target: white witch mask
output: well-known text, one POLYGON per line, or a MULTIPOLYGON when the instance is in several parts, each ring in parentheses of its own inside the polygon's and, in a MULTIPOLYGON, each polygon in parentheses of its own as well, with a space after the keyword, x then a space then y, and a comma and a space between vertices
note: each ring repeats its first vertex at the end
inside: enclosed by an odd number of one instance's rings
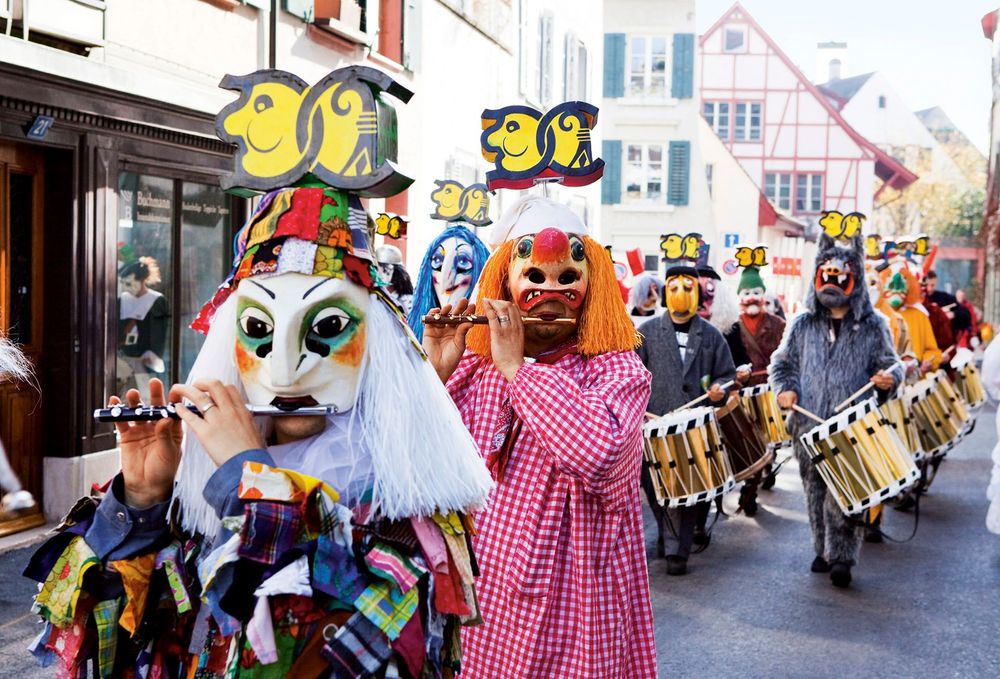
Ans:
POLYGON ((366 345, 366 320, 370 299, 368 290, 345 279, 292 273, 274 276, 241 280, 236 291, 237 305, 236 361, 249 402, 255 405, 271 405, 289 409, 311 405, 334 405, 342 412, 353 407, 357 395, 359 376, 366 345))
POLYGON ((460 299, 468 297, 471 293, 474 249, 472 245, 456 237, 450 237, 441 242, 430 258, 433 287, 440 305, 457 303, 460 299))

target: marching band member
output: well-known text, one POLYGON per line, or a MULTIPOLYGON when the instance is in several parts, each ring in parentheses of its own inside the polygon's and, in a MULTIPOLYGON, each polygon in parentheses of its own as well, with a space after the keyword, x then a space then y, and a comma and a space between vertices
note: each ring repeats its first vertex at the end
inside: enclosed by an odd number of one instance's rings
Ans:
POLYGON ((648 273, 643 273, 635 279, 629 293, 629 311, 632 322, 637 327, 654 317, 660 316, 665 310, 662 300, 663 296, 663 282, 655 275, 648 273))
POLYGON ((936 340, 927 309, 922 302, 920 282, 905 262, 894 264, 881 274, 884 278, 884 289, 883 296, 890 307, 898 312, 905 322, 913 354, 919 363, 920 373, 927 373, 938 369, 942 362, 942 353, 936 340))
MULTIPOLYGON (((834 416, 834 407, 870 380, 883 395, 896 388, 902 378, 902 369, 895 352, 885 319, 874 311, 864 285, 863 245, 860 233, 851 238, 848 246, 841 246, 824 232, 820 239, 813 287, 809 290, 804 311, 793 320, 779 348, 772 357, 770 379, 781 407, 788 408, 798 405, 823 419, 834 416)), ((811 570, 817 573, 829 572, 834 586, 847 587, 851 580, 851 568, 856 564, 860 547, 859 530, 841 511, 798 437, 813 427, 815 423, 795 412, 789 425, 795 441, 794 447, 804 487, 815 552, 811 570)))
MULTIPOLYGON (((665 294, 668 313, 642 324, 638 330, 645 340, 637 350, 642 362, 653 375, 652 389, 646 411, 655 415, 663 415, 678 408, 707 391, 710 402, 719 406, 725 401, 726 393, 720 385, 735 378, 735 368, 729 348, 720 331, 698 315, 699 301, 699 272, 692 266, 674 265, 667 270, 665 294)), ((657 548, 660 556, 666 556, 667 573, 671 575, 685 575, 692 544, 707 544, 709 537, 704 530, 711 503, 703 502, 691 507, 664 509, 658 504, 649 474, 642 473, 642 483, 648 502, 657 522, 657 548), (664 521, 670 524, 664 529, 664 521)))
MULTIPOLYGON (((570 208, 545 198, 529 196, 512 205, 496 225, 493 242, 500 242, 480 277, 477 308, 488 316, 488 326, 425 326, 424 345, 486 459, 497 484, 474 545, 482 574, 477 584, 485 625, 463 631, 464 669, 474 677, 656 677, 655 653, 638 490, 643 414, 649 395, 649 375, 633 351, 638 339, 620 298, 611 259, 570 208), (576 319, 576 324, 522 324, 521 315, 548 316, 576 319)), ((464 301, 454 311, 467 311, 464 301)))

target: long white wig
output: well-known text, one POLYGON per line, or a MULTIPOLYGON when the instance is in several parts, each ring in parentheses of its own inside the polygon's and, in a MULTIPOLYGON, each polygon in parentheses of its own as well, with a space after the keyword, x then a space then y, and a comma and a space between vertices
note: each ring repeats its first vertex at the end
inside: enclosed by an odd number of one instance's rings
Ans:
POLYGON ((717 281, 711 312, 710 324, 724 334, 728 332, 739 320, 741 311, 739 305, 738 298, 731 288, 720 281, 717 281))
MULTIPOLYGON (((370 467, 368 487, 373 488, 371 514, 393 519, 483 508, 493 482, 478 449, 432 365, 411 346, 412 336, 384 303, 373 293, 367 316, 366 351, 361 367, 357 400, 350 416, 349 450, 323 450, 317 453, 351 457, 351 466, 361 469, 370 467)), ((180 506, 182 528, 212 539, 218 531, 220 521, 201 494, 216 467, 196 437, 185 430, 182 459, 174 490, 174 502, 180 506)), ((202 349, 188 377, 189 384, 198 379, 215 379, 242 388, 235 360, 236 298, 234 294, 218 309, 202 349)), ((269 417, 258 418, 263 434, 270 428, 269 417)))
POLYGON ((6 337, 0 335, 0 382, 9 380, 14 381, 23 381, 33 383, 33 375, 30 362, 17 345, 6 337))

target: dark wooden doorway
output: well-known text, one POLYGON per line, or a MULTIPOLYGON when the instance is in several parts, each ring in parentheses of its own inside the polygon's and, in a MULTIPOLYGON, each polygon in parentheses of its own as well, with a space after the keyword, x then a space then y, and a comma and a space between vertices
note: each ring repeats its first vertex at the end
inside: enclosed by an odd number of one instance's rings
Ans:
MULTIPOLYGON (((0 332, 21 346, 39 379, 43 363, 43 245, 44 157, 39 151, 27 145, 0 141, 0 332)), ((35 511, 11 513, 0 512, 0 536, 44 523, 41 507, 43 454, 42 445, 42 397, 36 383, 16 382, 0 377, 0 441, 4 443, 11 466, 24 488, 33 494, 38 505, 35 511)))

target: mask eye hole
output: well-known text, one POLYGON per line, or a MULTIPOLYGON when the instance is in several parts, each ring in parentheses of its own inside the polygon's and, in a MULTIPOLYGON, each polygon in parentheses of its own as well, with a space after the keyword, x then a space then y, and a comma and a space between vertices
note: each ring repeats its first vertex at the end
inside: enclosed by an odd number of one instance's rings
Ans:
POLYGON ((525 237, 517 243, 516 252, 517 257, 525 259, 531 256, 533 245, 533 239, 529 237, 525 237))
POLYGON ((247 307, 242 313, 239 318, 239 325, 241 330, 248 338, 256 340, 262 340, 268 338, 273 332, 273 321, 265 312, 255 307, 247 307))
POLYGON ((574 237, 570 241, 570 245, 571 255, 574 261, 581 262, 585 259, 585 250, 583 242, 579 239, 574 237))
POLYGON ((351 318, 347 313, 340 309, 335 307, 331 307, 321 311, 316 317, 310 329, 310 333, 321 339, 331 339, 336 337, 343 333, 351 323, 351 318))
POLYGON ((473 267, 473 261, 469 256, 462 254, 455 258, 455 268, 458 273, 467 273, 471 271, 473 267))
POLYGON ((560 274, 558 281, 560 285, 570 285, 580 279, 579 273, 575 270, 566 270, 560 274))
POLYGON ((254 109, 258 114, 273 107, 273 101, 271 97, 267 95, 259 95, 254 102, 254 109))
POLYGON ((431 268, 435 271, 441 271, 445 259, 445 255, 442 249, 438 249, 431 257, 430 262, 431 268))
POLYGON ((545 284, 546 280, 545 274, 539 269, 531 269, 527 274, 527 278, 533 283, 537 285, 545 284))

